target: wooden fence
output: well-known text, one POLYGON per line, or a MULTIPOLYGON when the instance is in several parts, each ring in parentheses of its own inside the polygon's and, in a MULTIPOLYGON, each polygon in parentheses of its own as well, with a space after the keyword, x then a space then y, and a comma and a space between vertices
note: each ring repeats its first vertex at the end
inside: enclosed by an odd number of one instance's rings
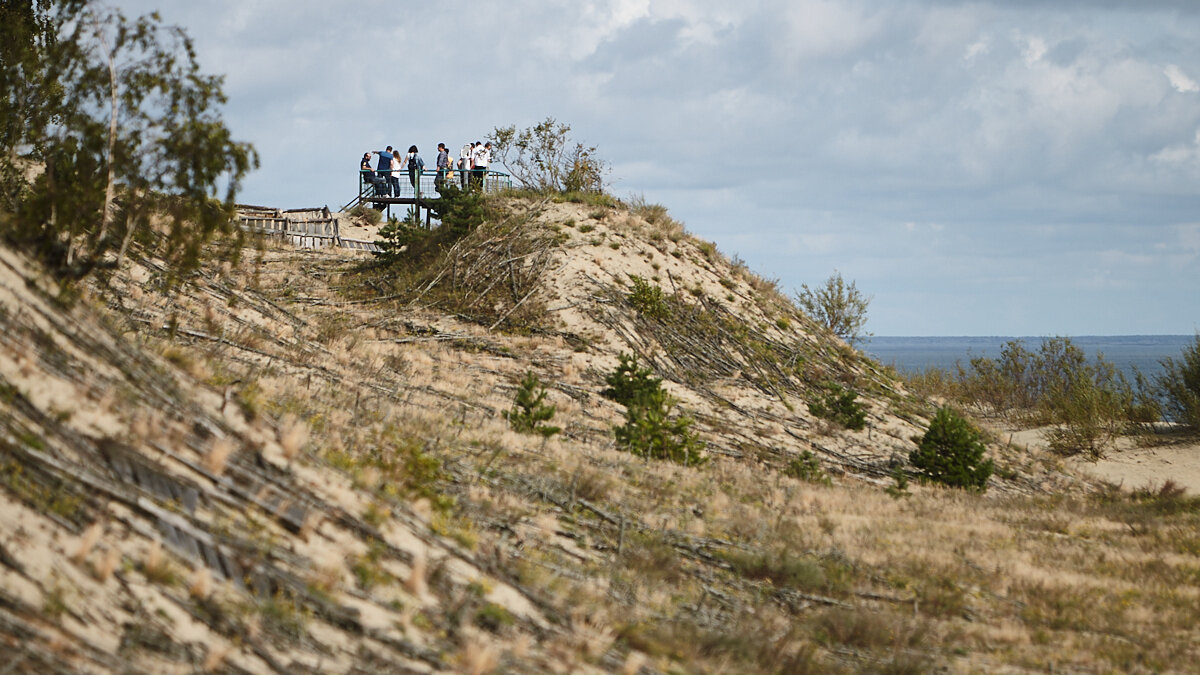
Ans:
POLYGON ((333 246, 373 252, 379 250, 375 243, 365 240, 342 237, 339 231, 339 220, 326 207, 284 210, 266 207, 247 205, 237 205, 238 224, 247 231, 281 238, 296 247, 313 249, 333 246))

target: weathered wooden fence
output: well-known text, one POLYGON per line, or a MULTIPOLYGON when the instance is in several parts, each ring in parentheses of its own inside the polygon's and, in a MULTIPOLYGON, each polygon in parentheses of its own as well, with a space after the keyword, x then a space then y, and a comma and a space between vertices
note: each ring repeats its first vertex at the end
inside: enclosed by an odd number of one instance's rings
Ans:
POLYGON ((374 252, 379 249, 372 241, 342 237, 339 231, 339 220, 326 207, 283 210, 267 207, 247 205, 238 205, 237 210, 239 225, 250 232, 279 237, 298 248, 321 248, 333 246, 374 252))

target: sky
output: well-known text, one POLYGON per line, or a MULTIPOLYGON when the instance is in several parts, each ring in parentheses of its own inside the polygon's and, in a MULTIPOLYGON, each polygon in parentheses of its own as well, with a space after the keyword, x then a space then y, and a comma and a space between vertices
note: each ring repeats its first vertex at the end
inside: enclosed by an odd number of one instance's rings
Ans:
POLYGON ((445 0, 439 2, 291 0, 119 0, 113 3, 129 16, 154 11, 191 34, 205 72, 225 75, 225 120, 237 138, 257 147, 262 167, 247 179, 238 201, 284 208, 343 205, 356 194, 358 162, 365 150, 417 144, 429 164, 439 141, 454 149, 510 124, 524 129, 550 116, 571 126, 572 138, 595 147, 610 166, 609 191, 663 205, 690 230, 790 293, 839 273, 871 299, 866 330, 878 335, 1065 335, 1193 334, 1200 329, 1200 8, 1195 0, 1020 0, 961 2, 949 0, 445 0))

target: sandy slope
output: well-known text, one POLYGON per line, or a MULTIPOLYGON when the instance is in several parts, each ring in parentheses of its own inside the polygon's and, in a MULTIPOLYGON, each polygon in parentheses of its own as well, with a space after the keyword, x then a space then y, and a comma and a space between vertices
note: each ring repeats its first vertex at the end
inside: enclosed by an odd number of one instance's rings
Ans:
POLYGON ((1090 487, 1041 448, 990 447, 1003 472, 983 495, 913 483, 902 496, 885 491, 931 409, 836 340, 821 335, 767 283, 668 222, 652 224, 621 208, 528 203, 526 225, 556 243, 543 271, 545 326, 531 333, 495 331, 428 303, 403 304, 363 287, 357 252, 270 247, 254 262, 210 266, 173 296, 159 292, 154 261, 140 261, 67 311, 18 255, 0 252, 0 650, 19 671, 70 672, 881 672, 1181 671, 1200 659, 1194 609, 1200 590, 1194 521, 1095 507, 1083 497, 1090 487), (700 469, 635 457, 613 443, 624 409, 600 395, 619 351, 644 352, 703 438, 711 461, 700 469), (673 329, 638 315, 629 301, 633 273, 715 324, 685 350, 673 329), (524 375, 532 370, 544 381, 562 433, 548 440, 511 430, 504 416, 524 375), (831 379, 862 389, 869 427, 851 432, 812 415, 806 403, 831 379), (789 459, 813 452, 827 480, 789 476, 789 459), (439 511, 430 502, 448 496, 456 506, 439 511))

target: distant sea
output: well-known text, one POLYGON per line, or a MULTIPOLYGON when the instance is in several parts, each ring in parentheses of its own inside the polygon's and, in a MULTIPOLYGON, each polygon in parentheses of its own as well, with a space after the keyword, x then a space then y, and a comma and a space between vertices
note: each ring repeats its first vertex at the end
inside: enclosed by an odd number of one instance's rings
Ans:
MULTIPOLYGON (((979 357, 998 358, 1002 345, 1017 339, 1022 340, 1026 349, 1037 352, 1045 337, 966 336, 962 337, 913 337, 875 336, 866 341, 862 349, 884 365, 891 365, 903 372, 920 372, 930 367, 936 367, 953 371, 958 362, 967 368, 971 359, 979 357)), ((1193 343, 1194 335, 1151 335, 1147 336, 1072 336, 1070 341, 1085 351, 1091 360, 1099 354, 1130 377, 1135 367, 1148 376, 1154 376, 1162 372, 1160 362, 1164 357, 1180 358, 1184 348, 1193 343)))

